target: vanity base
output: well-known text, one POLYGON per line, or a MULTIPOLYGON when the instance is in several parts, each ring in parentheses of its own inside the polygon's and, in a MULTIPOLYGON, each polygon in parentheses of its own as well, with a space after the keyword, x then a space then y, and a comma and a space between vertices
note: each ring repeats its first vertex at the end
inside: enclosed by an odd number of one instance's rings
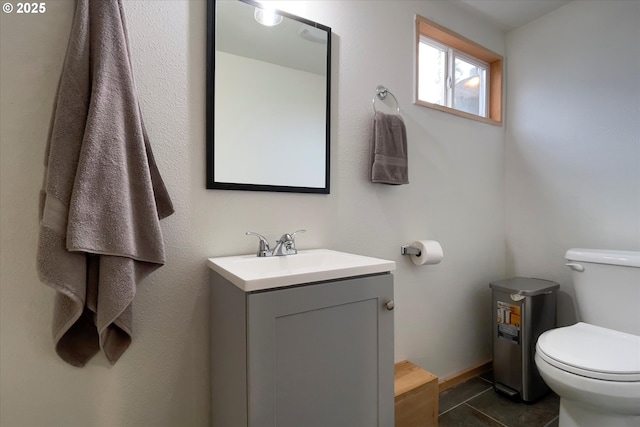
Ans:
POLYGON ((212 297, 212 417, 214 427, 243 426, 277 427, 352 426, 388 426, 394 423, 393 312, 385 305, 393 299, 393 276, 387 273, 343 279, 259 292, 245 292, 212 270, 211 275, 212 297))

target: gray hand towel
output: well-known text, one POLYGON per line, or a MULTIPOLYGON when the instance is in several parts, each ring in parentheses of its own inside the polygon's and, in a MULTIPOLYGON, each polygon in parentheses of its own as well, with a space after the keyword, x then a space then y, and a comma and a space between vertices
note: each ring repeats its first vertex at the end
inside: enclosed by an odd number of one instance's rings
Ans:
POLYGON ((391 115, 379 112, 376 112, 374 117, 371 152, 371 181, 375 183, 392 184, 396 185, 409 183, 408 176, 407 142, 406 131, 403 119, 400 115, 391 115))
POLYGON ((102 348, 110 363, 115 363, 132 342, 132 304, 138 283, 165 262, 164 246, 159 221, 173 213, 172 203, 154 160, 136 97, 124 16, 121 0, 77 0, 75 16, 60 83, 51 134, 48 142, 45 178, 41 194, 39 243, 37 265, 41 281, 57 291, 54 310, 53 333, 57 352, 62 359, 75 366, 82 366, 102 348))

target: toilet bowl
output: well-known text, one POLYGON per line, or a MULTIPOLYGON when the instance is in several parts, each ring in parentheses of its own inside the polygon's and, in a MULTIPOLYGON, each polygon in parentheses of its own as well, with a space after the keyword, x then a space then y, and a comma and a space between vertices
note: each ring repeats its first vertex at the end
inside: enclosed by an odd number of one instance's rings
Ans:
POLYGON ((543 333, 537 341, 535 360, 539 373, 552 390, 561 397, 560 408, 560 427, 621 427, 640 426, 640 336, 625 333, 580 322, 572 326, 551 330, 543 333))
POLYGON ((640 252, 573 249, 567 252, 566 257, 572 272, 577 304, 583 321, 571 326, 550 330, 542 334, 537 341, 534 360, 541 376, 550 388, 560 396, 560 408, 559 427, 640 427, 640 314, 640 252))

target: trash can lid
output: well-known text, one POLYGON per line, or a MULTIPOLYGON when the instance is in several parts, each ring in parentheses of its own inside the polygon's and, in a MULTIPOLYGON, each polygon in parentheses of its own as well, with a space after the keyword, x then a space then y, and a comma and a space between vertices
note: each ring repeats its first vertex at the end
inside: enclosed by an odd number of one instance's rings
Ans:
POLYGON ((555 282, 547 280, 532 278, 517 277, 490 283, 490 288, 501 291, 507 292, 511 294, 516 294, 526 296, 534 296, 551 292, 556 290, 559 288, 559 284, 555 282))

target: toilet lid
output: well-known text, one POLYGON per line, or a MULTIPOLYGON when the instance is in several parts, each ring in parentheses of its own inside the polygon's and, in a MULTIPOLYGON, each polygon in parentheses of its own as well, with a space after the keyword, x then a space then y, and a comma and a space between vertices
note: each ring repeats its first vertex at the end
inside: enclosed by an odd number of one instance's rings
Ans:
POLYGON ((539 354, 544 360, 560 369, 579 375, 597 379, 613 381, 640 381, 640 336, 629 334, 580 322, 572 326, 550 330, 544 333, 539 337, 536 347, 539 354))

